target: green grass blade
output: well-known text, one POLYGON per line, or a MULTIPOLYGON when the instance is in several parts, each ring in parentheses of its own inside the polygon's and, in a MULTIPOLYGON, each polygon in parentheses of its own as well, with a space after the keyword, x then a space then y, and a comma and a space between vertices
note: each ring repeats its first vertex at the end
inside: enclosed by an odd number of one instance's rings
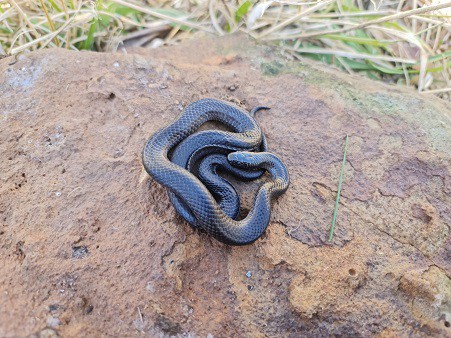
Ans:
POLYGON ((84 43, 83 48, 83 49, 87 50, 91 50, 93 45, 94 39, 94 33, 96 32, 98 23, 98 19, 94 19, 93 23, 90 26, 87 38, 84 43))
POLYGON ((384 67, 375 63, 368 61, 369 65, 370 64, 376 69, 380 72, 385 74, 396 75, 400 75, 404 74, 404 71, 402 69, 394 68, 390 68, 384 67))
POLYGON ((385 47, 389 45, 389 43, 387 42, 381 41, 374 39, 368 38, 364 38, 352 36, 340 35, 331 34, 327 34, 320 37, 325 38, 348 42, 352 42, 364 45, 367 45, 379 47, 385 47))
POLYGON ((428 58, 428 62, 433 62, 440 61, 449 57, 451 57, 451 51, 449 51, 433 56, 432 56, 428 58))
POLYGON ((251 1, 247 0, 238 8, 235 14, 235 21, 238 23, 242 18, 248 11, 252 3, 251 1))
MULTIPOLYGON (((180 19, 186 17, 187 15, 183 12, 175 9, 155 8, 153 10, 158 13, 163 14, 176 19, 180 19)), ((173 22, 170 22, 169 25, 173 27, 179 27, 180 30, 184 31, 188 31, 192 29, 192 28, 186 25, 181 24, 173 22)))
POLYGON ((61 12, 61 10, 57 4, 52 0, 49 0, 49 4, 50 3, 52 8, 54 8, 57 12, 61 12))
POLYGON ((444 70, 445 69, 450 69, 451 67, 451 61, 448 62, 444 65, 446 66, 441 66, 430 68, 427 69, 427 72, 439 72, 444 70))
POLYGON ((361 62, 351 59, 343 58, 343 60, 352 70, 357 71, 375 70, 377 69, 370 64, 365 62, 361 62))
POLYGON ((124 16, 131 16, 141 14, 141 12, 135 9, 121 5, 114 3, 108 3, 106 6, 105 10, 110 13, 114 14, 118 14, 124 16))
POLYGON ((335 205, 333 217, 332 224, 329 235, 329 237, 328 241, 331 242, 334 233, 336 221, 338 210, 339 201, 341 192, 341 188, 343 179, 345 165, 346 161, 346 157, 348 142, 348 134, 346 134, 345 146, 344 149, 342 166, 339 181, 336 200, 335 205))

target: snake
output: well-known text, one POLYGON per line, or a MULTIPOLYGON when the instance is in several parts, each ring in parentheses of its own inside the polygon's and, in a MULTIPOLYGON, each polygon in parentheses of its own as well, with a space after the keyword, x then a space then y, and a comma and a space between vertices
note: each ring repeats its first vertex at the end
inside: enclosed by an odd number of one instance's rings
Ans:
POLYGON ((243 245, 253 243, 265 232, 270 220, 271 212, 271 199, 285 193, 289 185, 289 177, 287 169, 280 158, 268 152, 253 152, 248 149, 258 149, 262 142, 262 132, 255 119, 239 107, 220 100, 212 99, 202 99, 188 105, 178 118, 167 126, 155 132, 146 142, 142 154, 143 165, 148 174, 182 200, 184 204, 195 217, 197 226, 221 242, 231 245, 243 245), (209 121, 217 121, 229 127, 232 131, 216 131, 217 137, 209 140, 211 147, 206 147, 201 151, 208 155, 212 149, 226 149, 230 151, 227 155, 227 159, 234 167, 252 171, 264 169, 270 174, 270 180, 262 185, 258 190, 252 207, 247 216, 241 220, 235 220, 225 213, 218 204, 215 198, 203 183, 192 173, 185 168, 172 162, 169 157, 170 151, 193 133, 202 125, 209 121))
MULTIPOLYGON (((236 219, 239 213, 240 200, 238 194, 232 184, 225 178, 218 175, 218 169, 232 175, 241 180, 250 181, 259 178, 264 174, 264 170, 246 170, 234 167, 228 162, 227 155, 231 150, 232 146, 228 145, 224 147, 220 145, 225 143, 217 140, 224 137, 224 133, 218 133, 214 129, 191 135, 181 142, 175 149, 170 158, 172 162, 186 169, 191 172, 194 172, 194 165, 198 159, 202 158, 199 166, 196 175, 214 196, 222 210, 232 219, 236 219), (212 145, 212 140, 215 140, 216 145, 212 145)), ((181 216, 194 228, 198 227, 196 218, 182 200, 172 191, 168 190, 169 199, 179 215, 181 216)), ((267 151, 268 149, 266 138, 262 131, 262 141, 259 147, 259 151, 267 151)), ((250 111, 250 116, 254 117, 259 110, 270 109, 264 106, 257 106, 250 111)), ((233 150, 238 150, 235 146, 233 150)))

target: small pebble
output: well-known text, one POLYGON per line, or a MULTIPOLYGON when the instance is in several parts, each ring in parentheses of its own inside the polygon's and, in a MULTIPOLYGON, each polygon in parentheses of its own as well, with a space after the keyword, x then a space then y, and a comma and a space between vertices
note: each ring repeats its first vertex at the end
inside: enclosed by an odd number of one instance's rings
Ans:
POLYGON ((71 249, 73 250, 72 255, 73 258, 80 259, 87 257, 89 255, 89 251, 87 247, 85 246, 75 246, 71 249))
POLYGON ((54 312, 58 310, 59 306, 55 304, 52 304, 48 306, 48 311, 50 312, 54 312))
POLYGON ((77 297, 74 302, 76 307, 81 309, 85 307, 86 305, 87 300, 83 297, 77 297))
POLYGON ((51 328, 57 328, 60 324, 60 320, 58 318, 51 316, 49 316, 47 320, 47 326, 49 326, 51 328))
POLYGON ((49 338, 56 338, 60 337, 56 331, 50 328, 46 328, 42 330, 41 330, 37 336, 35 335, 30 336, 32 337, 49 338))
POLYGON ((86 314, 90 314, 93 310, 94 306, 93 308, 93 305, 88 305, 85 312, 86 314))
POLYGON ((164 45, 164 40, 160 38, 155 38, 155 40, 154 38, 150 44, 150 48, 157 48, 163 45, 164 45))

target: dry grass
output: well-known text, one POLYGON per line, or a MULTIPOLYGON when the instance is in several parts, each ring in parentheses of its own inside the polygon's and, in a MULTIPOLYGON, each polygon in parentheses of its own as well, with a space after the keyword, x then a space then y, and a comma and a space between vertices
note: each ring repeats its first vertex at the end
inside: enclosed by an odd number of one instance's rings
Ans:
POLYGON ((449 101, 451 94, 450 70, 451 66, 451 53, 449 46, 451 27, 451 0, 323 0, 319 1, 299 0, 256 1, 246 0, 233 1, 217 0, 174 0, 170 2, 113 0, 107 1, 53 0, 0 0, 0 53, 11 55, 48 47, 61 47, 75 50, 88 49, 111 52, 121 46, 144 46, 155 47, 165 44, 173 44, 193 37, 204 31, 220 35, 242 31, 263 42, 276 45, 293 59, 302 55, 330 64, 350 73, 364 73, 372 78, 416 87, 419 92, 431 92, 449 101))

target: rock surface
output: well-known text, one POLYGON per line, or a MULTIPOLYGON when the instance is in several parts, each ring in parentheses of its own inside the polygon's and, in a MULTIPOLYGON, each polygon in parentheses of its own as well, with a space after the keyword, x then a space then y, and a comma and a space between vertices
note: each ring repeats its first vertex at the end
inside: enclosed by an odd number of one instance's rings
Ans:
MULTIPOLYGON (((451 113, 441 100, 339 73, 306 61, 293 63, 267 47, 259 47, 242 37, 196 40, 182 46, 108 54, 52 49, 0 61, 0 218, 0 336, 164 336, 237 337, 326 336, 451 336, 451 113), (178 115, 186 104, 203 97, 221 98, 250 109, 258 104, 272 107, 256 116, 267 136, 270 150, 284 160, 291 175, 291 188, 274 204, 272 221, 264 237, 248 247, 228 247, 191 228, 176 215, 162 187, 147 176, 141 165, 141 150, 148 136, 178 115), (350 137, 337 225, 332 243, 327 242, 338 182, 346 132, 350 137)), ((240 189, 249 205, 254 185, 240 189)))

